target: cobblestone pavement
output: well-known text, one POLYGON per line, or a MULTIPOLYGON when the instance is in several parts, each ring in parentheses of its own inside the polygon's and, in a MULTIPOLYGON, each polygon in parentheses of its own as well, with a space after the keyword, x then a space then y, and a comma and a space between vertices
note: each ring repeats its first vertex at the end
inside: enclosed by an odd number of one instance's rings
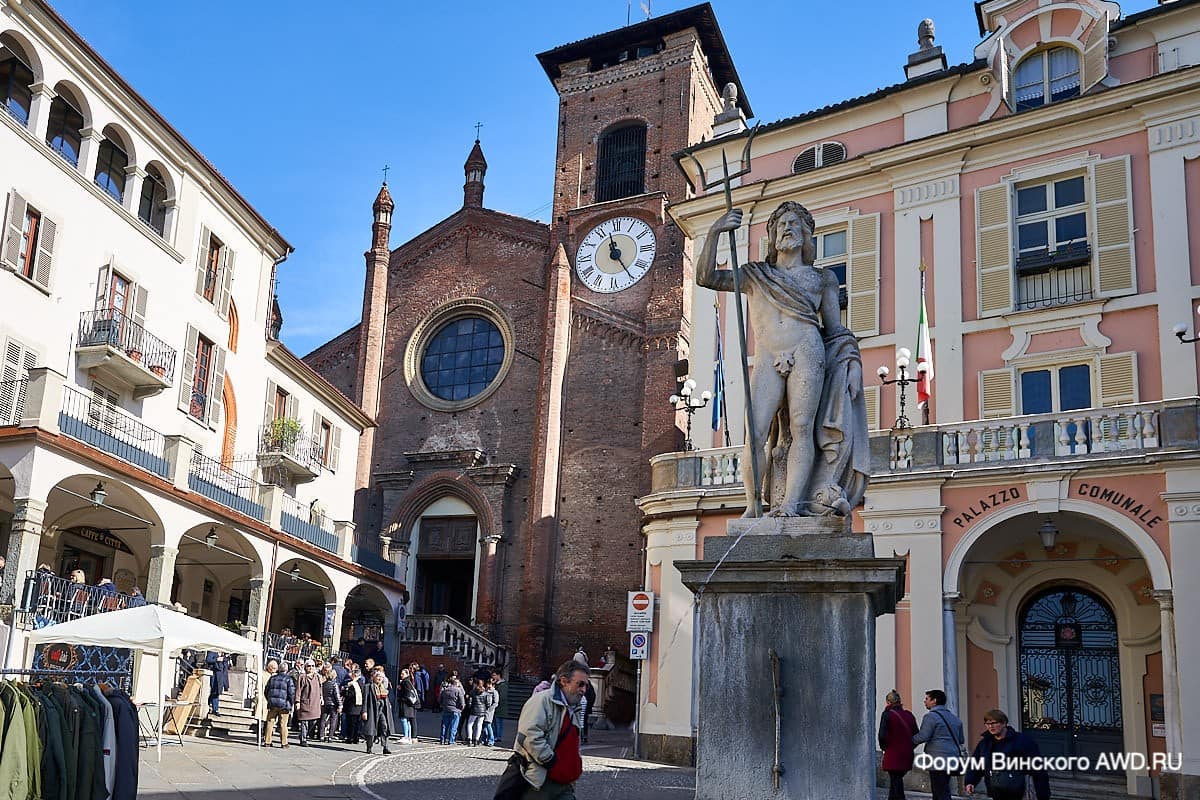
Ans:
MULTIPOLYGON (((509 753, 507 749, 457 746, 443 747, 428 739, 407 746, 392 742, 392 756, 366 755, 363 748, 331 743, 301 748, 293 742, 290 748, 255 749, 253 742, 186 738, 184 746, 164 744, 162 763, 156 762, 154 748, 142 750, 139 796, 161 800, 299 800, 310 797, 322 800, 490 800, 509 753)), ((584 746, 585 771, 576 788, 579 800, 692 800, 695 771, 629 759, 629 734, 593 732, 591 744, 584 746)), ((910 800, 920 800, 929 796, 908 792, 910 800)), ((880 790, 879 799, 886 798, 886 790, 880 790)))

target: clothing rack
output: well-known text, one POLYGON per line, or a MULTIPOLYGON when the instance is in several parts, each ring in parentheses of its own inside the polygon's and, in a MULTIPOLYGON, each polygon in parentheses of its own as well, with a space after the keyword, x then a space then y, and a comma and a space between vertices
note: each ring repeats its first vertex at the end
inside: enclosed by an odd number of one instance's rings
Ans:
POLYGON ((131 672, 125 671, 95 671, 87 670, 83 671, 50 669, 0 669, 0 679, 12 675, 33 678, 55 678, 71 684, 78 683, 88 685, 104 682, 115 685, 127 693, 131 692, 132 678, 131 672))

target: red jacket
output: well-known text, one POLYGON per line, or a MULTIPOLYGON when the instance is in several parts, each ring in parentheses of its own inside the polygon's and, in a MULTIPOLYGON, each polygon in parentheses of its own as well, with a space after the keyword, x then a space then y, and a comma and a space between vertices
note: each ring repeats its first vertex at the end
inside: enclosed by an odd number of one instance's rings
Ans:
POLYGON ((914 766, 914 746, 912 742, 913 735, 919 730, 912 713, 898 705, 888 707, 883 713, 880 723, 879 732, 880 743, 883 749, 882 768, 886 771, 910 771, 914 766))

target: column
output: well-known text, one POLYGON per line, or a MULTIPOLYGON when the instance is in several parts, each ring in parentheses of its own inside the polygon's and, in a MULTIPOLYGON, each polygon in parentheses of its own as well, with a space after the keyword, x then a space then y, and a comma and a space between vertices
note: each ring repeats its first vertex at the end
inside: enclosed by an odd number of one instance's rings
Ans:
POLYGON ((1182 736, 1180 721, 1182 710, 1180 705, 1178 665, 1176 653, 1175 626, 1173 607, 1173 592, 1169 590, 1157 590, 1152 594, 1160 607, 1160 633, 1162 650, 1164 701, 1165 720, 1167 733, 1166 740, 1166 752, 1176 753, 1181 751, 1182 736))
POLYGON ((185 436, 179 435, 165 435, 164 440, 164 458, 170 466, 170 479, 175 488, 189 491, 189 479, 192 458, 196 450, 196 443, 185 436))
POLYGON ((271 529, 276 531, 281 530, 281 520, 284 491, 281 487, 271 484, 261 484, 259 491, 258 503, 264 508, 264 521, 271 529))
POLYGON ((178 554, 178 549, 164 545, 152 545, 148 580, 145 595, 148 602, 170 605, 173 585, 175 561, 178 554))
POLYGON ((252 578, 248 583, 249 589, 247 625, 255 630, 257 640, 262 641, 266 630, 267 622, 266 616, 269 594, 271 588, 267 581, 261 578, 252 578))
POLYGON ((39 82, 31 85, 32 97, 29 121, 27 125, 28 130, 42 143, 46 140, 50 107, 53 100, 57 95, 51 88, 44 83, 39 82))
POLYGON ((19 602, 25 576, 36 568, 42 535, 46 502, 35 498, 16 498, 7 552, 5 556, 6 564, 0 586, 0 602, 6 604, 19 602))
POLYGON ((959 669, 958 665, 957 644, 956 605, 961 596, 958 592, 945 592, 943 596, 943 681, 947 698, 947 706, 962 718, 964 713, 958 704, 959 689, 958 684, 959 669))
POLYGON ((146 171, 135 165, 128 165, 125 170, 126 179, 122 205, 136 216, 139 211, 141 190, 146 171))
POLYGON ((98 157, 98 150, 102 135, 92 127, 81 128, 81 143, 78 166, 80 171, 89 181, 94 179, 98 157))
MULTIPOLYGON (((322 641, 325 647, 330 650, 338 649, 341 637, 344 609, 342 604, 328 602, 325 606, 325 628, 322 632, 322 641)), ((385 629, 384 633, 385 637, 387 633, 385 629)))
POLYGON ((1171 586, 1169 629, 1167 612, 1161 601, 1164 686, 1168 731, 1178 730, 1177 739, 1169 745, 1182 755, 1181 771, 1162 775, 1162 797, 1174 800, 1195 796, 1200 789, 1200 714, 1182 712, 1200 706, 1200 669, 1193 668, 1200 660, 1200 626, 1193 624, 1174 625, 1174 606, 1185 610, 1200 608, 1200 582, 1195 579, 1200 561, 1200 469, 1184 466, 1166 471, 1166 491, 1162 494, 1169 511, 1169 543, 1171 586), (1168 663, 1168 631, 1173 631, 1173 664, 1168 663), (1172 689, 1178 699, 1172 702, 1172 689))
POLYGON ((49 367, 35 367, 28 370, 25 401, 22 418, 18 421, 18 427, 36 427, 50 433, 59 433, 58 419, 62 407, 65 376, 49 367))

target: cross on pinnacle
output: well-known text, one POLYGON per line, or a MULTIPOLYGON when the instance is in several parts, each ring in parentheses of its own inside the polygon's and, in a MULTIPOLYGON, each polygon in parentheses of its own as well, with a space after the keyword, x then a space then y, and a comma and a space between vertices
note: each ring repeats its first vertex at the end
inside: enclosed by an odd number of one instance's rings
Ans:
POLYGON ((389 169, 390 171, 390 166, 386 165, 382 168, 384 176, 383 181, 385 185, 387 182, 387 176, 389 169))
POLYGON ((481 127, 483 123, 479 122, 475 123, 476 138, 475 136, 476 141, 479 141, 479 136, 481 127))

